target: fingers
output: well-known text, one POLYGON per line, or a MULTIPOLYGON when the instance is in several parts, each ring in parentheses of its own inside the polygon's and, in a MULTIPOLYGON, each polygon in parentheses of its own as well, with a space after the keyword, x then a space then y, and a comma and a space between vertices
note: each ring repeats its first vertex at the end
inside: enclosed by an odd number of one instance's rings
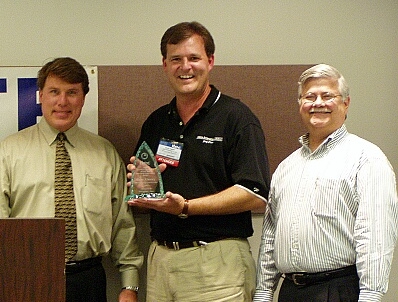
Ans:
POLYGON ((128 164, 127 167, 128 171, 132 172, 133 171, 137 168, 136 167, 134 164, 128 164))
MULTIPOLYGON (((141 161, 139 161, 135 163, 136 159, 136 156, 132 156, 130 159, 130 164, 127 164, 127 168, 131 173, 135 168, 136 170, 136 165, 138 166, 140 162, 141 161)), ((158 164, 160 172, 162 172, 167 168, 167 164, 163 163, 158 164)))
POLYGON ((163 163, 161 163, 160 165, 159 163, 159 168, 160 172, 162 172, 167 168, 167 164, 163 163))

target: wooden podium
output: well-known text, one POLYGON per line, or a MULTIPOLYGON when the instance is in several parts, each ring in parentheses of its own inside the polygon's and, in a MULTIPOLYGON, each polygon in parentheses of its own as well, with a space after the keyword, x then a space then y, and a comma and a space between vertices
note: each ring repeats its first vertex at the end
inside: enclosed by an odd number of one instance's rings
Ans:
POLYGON ((64 249, 65 224, 63 219, 49 218, 38 219, 24 218, 7 218, 5 219, 0 219, 0 302, 18 302, 22 301, 37 302, 51 301, 54 302, 65 302, 64 249))

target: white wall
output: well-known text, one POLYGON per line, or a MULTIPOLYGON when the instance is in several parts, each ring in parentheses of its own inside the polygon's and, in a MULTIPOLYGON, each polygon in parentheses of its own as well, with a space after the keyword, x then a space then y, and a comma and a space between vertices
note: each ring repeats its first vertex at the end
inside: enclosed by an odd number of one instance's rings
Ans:
MULTIPOLYGON (((351 88, 351 106, 347 123, 349 130, 379 145, 389 158, 395 170, 398 171, 397 134, 398 125, 397 112, 397 94, 396 90, 398 71, 398 0, 363 1, 355 0, 299 0, 291 1, 251 0, 241 1, 235 0, 201 1, 161 0, 71 1, 44 0, 40 1, 0 0, 0 66, 24 66, 41 65, 46 59, 59 56, 72 56, 85 65, 152 65, 161 63, 159 45, 161 36, 167 27, 179 22, 196 20, 204 24, 212 33, 216 43, 216 64, 223 65, 310 64, 323 62, 333 65, 344 74, 351 88)), ((390 281, 390 290, 383 301, 395 301, 398 290, 398 254, 396 257, 390 281)), ((261 229, 261 217, 254 217, 255 234, 251 241, 256 255, 261 229)), ((292 99, 292 110, 298 109, 292 99)), ((162 79, 147 79, 156 81, 162 79)))

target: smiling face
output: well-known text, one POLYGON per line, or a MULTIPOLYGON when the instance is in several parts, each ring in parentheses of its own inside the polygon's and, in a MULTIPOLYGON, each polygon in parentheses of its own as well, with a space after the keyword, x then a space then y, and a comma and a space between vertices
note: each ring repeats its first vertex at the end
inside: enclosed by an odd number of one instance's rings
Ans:
POLYGON ((43 116, 50 126, 61 132, 64 132, 74 126, 80 116, 85 99, 81 83, 72 84, 67 82, 56 76, 50 74, 46 79, 43 89, 39 89, 39 95, 43 116))
POLYGON ((177 99, 180 97, 186 97, 199 98, 206 93, 209 88, 209 73, 214 65, 214 55, 208 57, 206 53, 203 38, 196 34, 195 34, 190 37, 177 44, 167 44, 167 57, 163 59, 163 68, 168 78, 170 84, 175 92, 177 99))
POLYGON ((339 89, 338 80, 331 78, 310 78, 303 84, 302 95, 303 96, 310 94, 316 95, 317 97, 313 103, 307 102, 302 98, 299 102, 301 118, 304 124, 312 137, 325 138, 343 125, 346 118, 350 100, 349 96, 343 101, 339 89), (324 96, 328 94, 331 95, 336 95, 336 97, 330 101, 325 101, 319 96, 324 96))

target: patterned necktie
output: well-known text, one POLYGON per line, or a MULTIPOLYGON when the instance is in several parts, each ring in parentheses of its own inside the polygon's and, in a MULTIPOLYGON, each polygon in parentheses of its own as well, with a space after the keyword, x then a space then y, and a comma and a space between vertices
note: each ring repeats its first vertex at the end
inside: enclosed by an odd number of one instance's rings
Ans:
POLYGON ((55 166, 55 217, 65 219, 65 262, 66 262, 73 258, 77 251, 77 238, 76 215, 76 211, 73 188, 72 166, 68 152, 65 147, 65 143, 66 137, 64 133, 59 133, 57 136, 56 155, 55 166))

